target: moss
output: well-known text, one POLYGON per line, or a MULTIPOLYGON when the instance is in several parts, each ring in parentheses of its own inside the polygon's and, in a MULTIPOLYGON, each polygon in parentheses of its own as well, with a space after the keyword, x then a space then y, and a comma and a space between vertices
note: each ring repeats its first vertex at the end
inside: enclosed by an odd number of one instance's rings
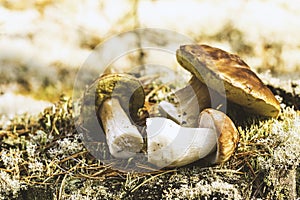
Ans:
MULTIPOLYGON (((258 198, 281 199, 292 198, 296 189, 299 197, 299 183, 300 127, 300 113, 292 108, 283 106, 282 111, 278 119, 259 120, 253 120, 251 125, 243 124, 238 127, 240 135, 240 141, 235 153, 229 161, 222 165, 206 167, 200 166, 201 161, 177 169, 143 173, 119 171, 112 167, 96 159, 87 152, 81 140, 81 135, 75 130, 74 113, 72 103, 69 97, 62 96, 54 106, 44 110, 36 119, 28 115, 18 116, 0 130, 0 144, 1 148, 0 167, 0 195, 2 199, 27 199, 42 198, 43 195, 63 199, 210 199, 214 197, 221 199, 254 199, 258 198)), ((124 166, 133 161, 124 160, 124 166)), ((106 145, 102 145, 99 150, 100 152, 106 145)))

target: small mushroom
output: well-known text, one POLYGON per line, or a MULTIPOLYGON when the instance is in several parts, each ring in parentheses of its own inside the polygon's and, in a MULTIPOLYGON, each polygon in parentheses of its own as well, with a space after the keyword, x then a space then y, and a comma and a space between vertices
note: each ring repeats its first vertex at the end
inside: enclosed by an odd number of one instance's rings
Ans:
POLYGON ((201 112, 198 119, 199 123, 198 128, 189 128, 180 126, 170 119, 158 117, 147 119, 147 126, 146 133, 147 131, 148 154, 148 161, 158 167, 178 167, 186 165, 196 161, 209 155, 211 155, 210 164, 225 162, 233 153, 238 141, 238 132, 230 118, 223 113, 212 109, 206 109, 201 112))
POLYGON ((87 119, 83 119, 84 123, 86 129, 93 131, 92 126, 95 126, 95 119, 91 117, 93 113, 91 112, 96 112, 96 116, 100 122, 105 134, 110 153, 117 158, 126 158, 134 156, 138 152, 140 152, 143 146, 143 139, 137 128, 133 123, 138 118, 138 111, 144 104, 144 91, 140 82, 132 76, 125 74, 109 74, 100 77, 93 83, 86 94, 89 94, 84 102, 84 107, 83 112, 87 119), (94 96, 90 95, 94 93, 94 96))
POLYGON ((181 66, 189 71, 202 82, 206 84, 210 88, 216 91, 221 95, 225 97, 232 102, 240 105, 248 111, 254 113, 264 116, 271 117, 277 117, 280 111, 280 104, 268 87, 264 85, 260 79, 240 57, 236 55, 228 53, 220 49, 204 45, 193 44, 189 45, 184 45, 179 48, 176 53, 177 59, 181 66))

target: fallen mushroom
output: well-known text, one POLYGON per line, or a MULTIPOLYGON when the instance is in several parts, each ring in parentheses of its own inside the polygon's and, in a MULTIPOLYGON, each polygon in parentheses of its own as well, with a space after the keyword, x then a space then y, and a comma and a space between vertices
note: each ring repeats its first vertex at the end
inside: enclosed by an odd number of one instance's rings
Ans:
POLYGON ((211 154, 210 164, 225 162, 233 153, 238 141, 238 133, 232 121, 222 112, 211 109, 206 109, 199 115, 199 124, 198 128, 189 128, 180 126, 170 119, 158 117, 154 118, 147 118, 147 126, 146 133, 147 131, 148 154, 148 161, 158 167, 180 167, 194 162, 211 154))
POLYGON ((216 91, 221 95, 227 98, 228 100, 241 106, 250 112, 269 117, 277 117, 280 111, 280 104, 273 94, 250 68, 239 56, 225 52, 223 50, 205 45, 192 44, 190 45, 184 45, 179 48, 176 53, 177 59, 181 66, 189 71, 202 82, 206 84, 210 88, 216 91))
MULTIPOLYGON (((117 158, 126 158, 134 156, 136 153, 140 152, 143 146, 143 139, 137 128, 133 123, 134 119, 137 119, 138 111, 144 104, 144 92, 142 86, 138 80, 132 76, 125 74, 110 74, 99 77, 90 88, 88 94, 95 94, 85 100, 82 112, 87 116, 87 119, 82 119, 86 129, 93 131, 92 127, 88 126, 95 126, 91 122, 95 123, 95 119, 90 117, 94 114, 91 112, 96 112, 96 116, 100 121, 105 134, 110 153, 117 158)), ((95 133, 100 135, 102 133, 95 133)))

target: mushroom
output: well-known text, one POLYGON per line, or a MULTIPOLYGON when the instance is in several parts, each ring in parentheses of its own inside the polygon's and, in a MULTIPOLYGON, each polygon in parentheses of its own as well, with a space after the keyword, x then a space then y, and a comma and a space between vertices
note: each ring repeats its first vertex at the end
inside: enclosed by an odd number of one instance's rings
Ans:
POLYGON ((204 83, 209 87, 228 99, 228 100, 241 106, 251 113, 255 113, 267 117, 277 117, 280 111, 280 104, 268 87, 264 85, 260 79, 240 57, 236 55, 228 53, 220 49, 204 45, 192 44, 190 45, 184 45, 179 48, 176 53, 177 59, 181 66, 189 71, 203 83, 204 83))
MULTIPOLYGON (((84 106, 82 111, 86 119, 83 119, 85 128, 92 132, 99 129, 93 129, 93 126, 99 126, 99 122, 95 125, 96 121, 100 121, 102 132, 104 131, 111 156, 112 155, 117 158, 126 158, 134 156, 138 152, 140 152, 143 146, 143 139, 137 128, 133 123, 138 118, 138 111, 144 104, 144 91, 140 82, 135 77, 125 74, 109 74, 99 77, 90 87, 84 101, 84 106), (95 111, 97 120, 94 119, 93 111, 94 113, 95 111)), ((98 135, 102 133, 90 133, 98 135)))
POLYGON ((237 145, 238 139, 238 132, 230 118, 220 111, 208 108, 201 112, 198 120, 199 124, 198 128, 194 128, 182 127, 170 119, 158 117, 147 119, 147 126, 146 133, 147 131, 148 154, 148 161, 158 167, 178 167, 189 164, 209 155, 211 156, 210 163, 208 164, 222 163, 229 159, 237 145))

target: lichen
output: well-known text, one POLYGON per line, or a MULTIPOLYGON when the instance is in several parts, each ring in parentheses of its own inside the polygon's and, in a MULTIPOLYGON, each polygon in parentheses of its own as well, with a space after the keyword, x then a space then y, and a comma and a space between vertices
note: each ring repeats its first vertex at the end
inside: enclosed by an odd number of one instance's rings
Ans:
POLYGON ((240 141, 235 153, 230 160, 222 165, 202 167, 201 160, 190 165, 176 169, 144 173, 120 171, 96 159, 88 153, 82 142, 80 133, 75 130, 74 114, 71 99, 64 97, 52 107, 45 110, 36 119, 29 116, 19 116, 14 119, 1 131, 0 138, 1 149, 0 154, 0 193, 1 199, 25 198, 25 195, 43 198, 46 193, 50 198, 73 199, 200 199, 210 199, 214 197, 221 199, 250 199, 269 198, 281 199, 290 198, 291 191, 296 184, 299 196, 299 184, 300 126, 300 113, 289 107, 282 106, 282 111, 278 119, 258 120, 253 120, 251 125, 239 126, 240 141), (296 169, 299 171, 296 177, 296 169))

